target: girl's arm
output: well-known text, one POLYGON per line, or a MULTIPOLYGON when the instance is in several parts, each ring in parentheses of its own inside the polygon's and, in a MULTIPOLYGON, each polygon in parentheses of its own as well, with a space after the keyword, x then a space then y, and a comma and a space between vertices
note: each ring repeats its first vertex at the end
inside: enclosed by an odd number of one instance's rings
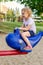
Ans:
POLYGON ((31 26, 32 25, 29 25, 25 27, 20 27, 20 31, 21 30, 25 31, 30 30, 31 26))

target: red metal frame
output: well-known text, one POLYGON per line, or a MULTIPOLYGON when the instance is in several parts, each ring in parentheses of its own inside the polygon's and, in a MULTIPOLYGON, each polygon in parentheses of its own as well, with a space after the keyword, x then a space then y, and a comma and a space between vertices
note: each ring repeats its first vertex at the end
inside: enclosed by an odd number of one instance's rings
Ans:
POLYGON ((21 52, 18 50, 1 50, 0 52, 0 56, 4 56, 15 55, 20 55, 27 54, 27 52, 21 52))

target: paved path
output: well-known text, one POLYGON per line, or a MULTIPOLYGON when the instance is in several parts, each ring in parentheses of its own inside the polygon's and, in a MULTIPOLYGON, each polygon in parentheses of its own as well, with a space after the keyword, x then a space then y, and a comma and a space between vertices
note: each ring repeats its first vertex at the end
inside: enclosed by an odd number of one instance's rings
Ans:
MULTIPOLYGON (((0 65, 43 65, 43 38, 42 38, 38 45, 34 48, 32 52, 27 54, 28 55, 18 55, 14 56, 16 55, 10 56, 4 56, 6 57, 2 56, 4 57, 0 56, 0 65)), ((6 49, 10 49, 12 48, 8 47, 5 41, 5 36, 7 35, 1 34, 0 35, 0 50, 6 49)))

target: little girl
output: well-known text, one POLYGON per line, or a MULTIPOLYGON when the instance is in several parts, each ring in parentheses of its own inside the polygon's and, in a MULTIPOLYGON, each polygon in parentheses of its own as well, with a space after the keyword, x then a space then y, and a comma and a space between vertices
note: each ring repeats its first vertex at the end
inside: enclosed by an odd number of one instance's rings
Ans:
POLYGON ((24 31, 19 33, 21 34, 21 35, 24 40, 27 44, 27 46, 23 49, 28 50, 32 50, 32 46, 31 46, 30 42, 27 37, 32 36, 34 36, 36 32, 36 28, 35 23, 31 16, 32 12, 30 8, 23 8, 21 12, 22 13, 23 23, 22 27, 20 27, 20 30, 24 31))

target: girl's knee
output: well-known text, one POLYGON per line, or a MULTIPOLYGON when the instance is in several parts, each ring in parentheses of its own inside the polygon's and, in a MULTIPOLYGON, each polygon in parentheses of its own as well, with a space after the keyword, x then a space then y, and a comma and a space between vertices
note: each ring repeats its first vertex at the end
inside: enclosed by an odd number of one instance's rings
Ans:
POLYGON ((24 36, 25 36, 24 32, 20 32, 21 35, 24 36))

